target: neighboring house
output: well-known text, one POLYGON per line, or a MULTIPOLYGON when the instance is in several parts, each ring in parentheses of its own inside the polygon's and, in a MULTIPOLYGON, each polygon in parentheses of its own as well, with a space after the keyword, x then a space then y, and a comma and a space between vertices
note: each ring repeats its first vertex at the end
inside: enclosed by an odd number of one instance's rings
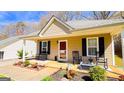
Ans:
MULTIPOLYGON (((31 35, 22 37, 23 41, 23 45, 21 42, 20 44, 15 44, 20 46, 20 48, 23 46, 24 53, 30 48, 31 50, 33 47, 34 51, 35 49, 36 55, 41 55, 45 53, 48 54, 48 59, 51 60, 55 60, 56 55, 59 62, 60 61, 72 62, 73 58, 72 57, 72 51, 79 51, 79 55, 81 56, 96 57, 96 52, 99 52, 99 56, 107 58, 109 64, 115 65, 114 48, 114 43, 113 36, 123 31, 124 27, 124 20, 115 19, 113 20, 76 20, 67 22, 63 22, 57 18, 53 16, 39 33, 34 33, 31 35), (27 46, 27 42, 25 42, 29 40, 34 41, 36 44, 36 46, 34 47, 30 45, 29 48, 26 48, 27 46)), ((14 50, 18 46, 13 46, 14 50)), ((24 62, 25 58, 23 55, 23 60, 24 62)), ((9 53, 8 57, 10 55, 9 53)), ((10 49, 13 51, 11 48, 10 49)), ((16 51, 18 50, 17 48, 16 51)))
POLYGON ((4 34, 0 33, 0 41, 7 38, 8 37, 4 34))
MULTIPOLYGON (((0 56, 0 60, 5 60, 18 58, 17 53, 17 51, 22 49, 23 41, 21 38, 25 36, 29 36, 33 34, 32 32, 32 34, 19 36, 11 37, 4 40, 0 41, 0 53, 1 51, 0 56)), ((28 57, 32 57, 32 56, 36 55, 36 42, 34 41, 27 40, 26 43, 26 49, 28 50, 26 50, 29 54, 28 53, 28 57)), ((35 33, 37 33, 36 31, 35 33)))

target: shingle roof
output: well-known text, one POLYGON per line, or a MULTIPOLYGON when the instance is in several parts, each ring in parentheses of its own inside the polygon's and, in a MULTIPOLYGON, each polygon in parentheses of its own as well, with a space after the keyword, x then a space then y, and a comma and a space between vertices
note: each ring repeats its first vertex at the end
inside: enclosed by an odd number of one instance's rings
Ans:
POLYGON ((81 20, 69 21, 65 23, 69 25, 73 28, 76 29, 83 29, 88 28, 101 26, 114 24, 119 23, 124 23, 124 20, 122 19, 113 19, 109 20, 81 20))
POLYGON ((33 34, 33 36, 38 34, 40 32, 38 31, 31 33, 27 35, 23 35, 11 37, 0 41, 0 49, 10 44, 19 40, 24 37, 28 36, 32 36, 33 34))

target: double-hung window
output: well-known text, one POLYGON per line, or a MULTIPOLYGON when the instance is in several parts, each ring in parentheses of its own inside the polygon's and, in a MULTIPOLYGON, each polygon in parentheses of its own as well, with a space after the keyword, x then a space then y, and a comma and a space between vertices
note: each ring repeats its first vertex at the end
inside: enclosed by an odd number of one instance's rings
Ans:
POLYGON ((46 41, 42 41, 42 51, 43 53, 47 53, 48 51, 48 42, 46 41))
POLYGON ((96 37, 92 37, 94 38, 87 38, 87 52, 88 56, 96 56, 97 51, 99 51, 98 48, 98 38, 96 37))

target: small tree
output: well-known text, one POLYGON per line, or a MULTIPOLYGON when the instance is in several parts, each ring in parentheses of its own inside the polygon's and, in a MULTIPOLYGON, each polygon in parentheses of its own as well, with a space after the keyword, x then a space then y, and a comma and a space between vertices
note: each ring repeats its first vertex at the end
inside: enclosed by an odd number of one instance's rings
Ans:
MULTIPOLYGON (((17 56, 22 59, 23 55, 23 50, 22 49, 17 51, 17 56)), ((28 52, 26 52, 25 55, 26 57, 28 54, 28 52)))

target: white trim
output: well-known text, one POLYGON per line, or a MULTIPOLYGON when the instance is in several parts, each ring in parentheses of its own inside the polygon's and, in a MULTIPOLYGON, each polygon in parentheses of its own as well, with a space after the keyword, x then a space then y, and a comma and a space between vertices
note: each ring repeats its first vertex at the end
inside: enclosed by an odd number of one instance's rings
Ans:
POLYGON ((121 38, 122 50, 122 62, 124 65, 124 31, 122 31, 121 34, 121 38))
POLYGON ((96 56, 93 55, 89 55, 88 52, 88 39, 93 39, 93 38, 97 39, 97 51, 99 51, 99 42, 98 37, 90 37, 86 38, 86 40, 87 43, 86 44, 87 52, 87 56, 94 57, 96 56))
POLYGON ((114 41, 113 36, 111 36, 112 48, 112 64, 114 67, 115 63, 115 52, 114 49, 115 51, 114 46, 114 41))
POLYGON ((25 53, 26 49, 25 44, 26 46, 26 42, 27 41, 23 40, 23 62, 25 62, 25 53))
POLYGON ((68 61, 68 40, 58 40, 58 60, 61 61, 68 61), (65 41, 66 43, 66 59, 64 60, 65 59, 60 59, 60 42, 62 42, 65 41))
MULTIPOLYGON (((74 30, 72 28, 60 20, 54 16, 50 19, 50 20, 45 26, 39 34, 39 35, 41 38, 43 34, 50 25, 56 20, 57 21, 66 27, 70 30, 74 30)), ((69 30, 69 32, 70 32, 70 31, 69 30)))

